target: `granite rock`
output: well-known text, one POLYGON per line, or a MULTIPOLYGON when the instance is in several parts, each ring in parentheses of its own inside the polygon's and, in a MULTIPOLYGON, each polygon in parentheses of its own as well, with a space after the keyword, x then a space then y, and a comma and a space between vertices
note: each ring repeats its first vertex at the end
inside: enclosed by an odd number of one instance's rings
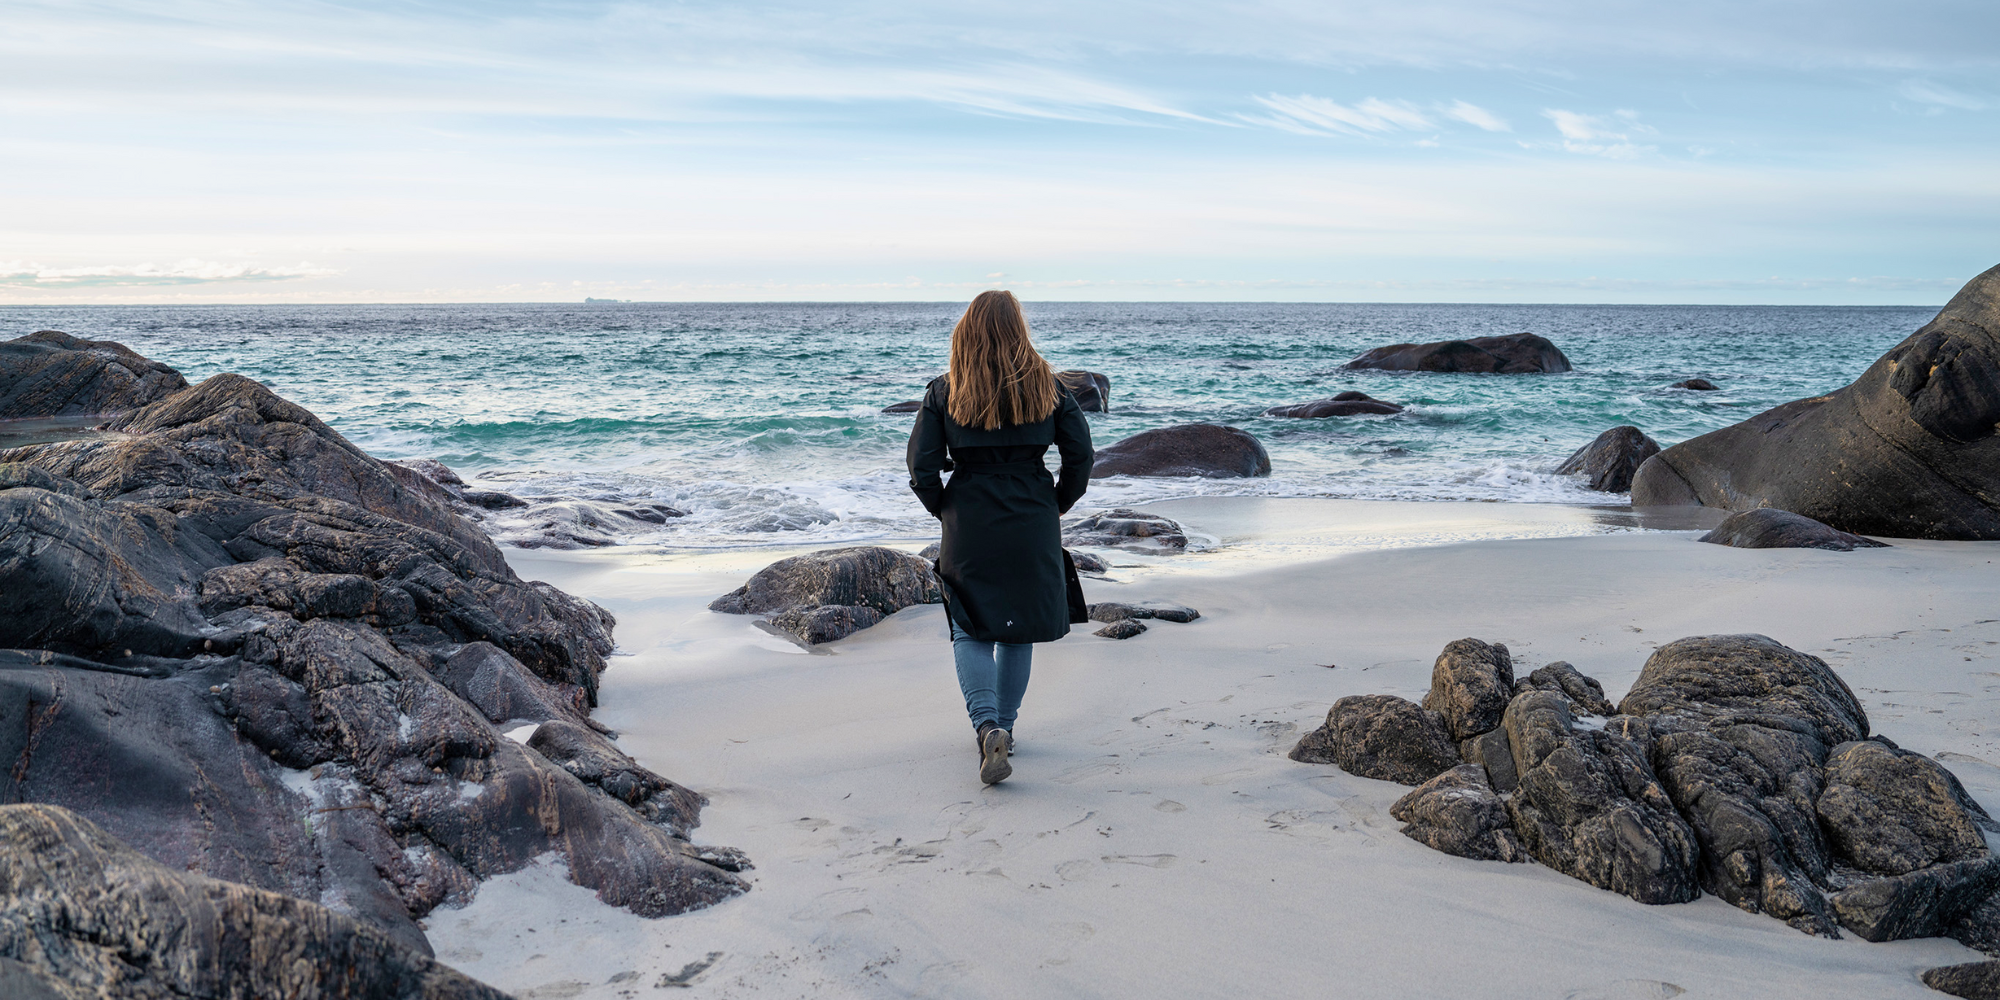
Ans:
POLYGON ((1528 853, 1515 833, 1503 799, 1488 782, 1486 769, 1477 764, 1461 764, 1434 777, 1401 798, 1391 806, 1391 817, 1404 822, 1403 835, 1445 853, 1476 860, 1515 862, 1530 860, 1528 853))
POLYGON ((1441 716, 1405 699, 1386 695, 1358 695, 1341 698, 1333 704, 1322 726, 1302 738, 1289 755, 1292 760, 1311 763, 1331 763, 1354 775, 1416 786, 1463 763, 1441 716))
POLYGON ((1397 344, 1371 349, 1346 364, 1345 368, 1405 371, 1496 373, 1567 372, 1572 370, 1569 360, 1553 343, 1538 335, 1522 333, 1518 334, 1418 344, 1397 344))
POLYGON ((1643 463, 1661 450, 1658 443, 1634 426, 1619 426, 1606 431, 1568 457, 1556 470, 1557 474, 1582 474, 1587 488, 1597 491, 1620 493, 1630 490, 1633 475, 1643 463))
POLYGON ((1731 514, 1697 541, 1743 548, 1812 548, 1839 551, 1851 551, 1857 548, 1889 547, 1885 543, 1839 530, 1804 516, 1768 506, 1731 514))
POLYGON ((1116 476, 1234 478, 1269 476, 1271 469, 1269 457, 1260 441, 1245 430, 1216 424, 1190 423, 1144 431, 1097 450, 1091 478, 1116 476))

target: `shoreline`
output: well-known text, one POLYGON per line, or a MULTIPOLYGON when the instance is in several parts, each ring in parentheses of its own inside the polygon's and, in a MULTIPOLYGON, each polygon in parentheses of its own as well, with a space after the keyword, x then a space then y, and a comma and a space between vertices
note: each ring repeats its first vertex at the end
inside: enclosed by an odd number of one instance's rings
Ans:
POLYGON ((815 655, 704 605, 786 552, 769 549, 690 553, 505 551, 517 571, 607 605, 620 619, 597 715, 639 761, 711 796, 695 841, 741 846, 756 863, 751 893, 696 913, 650 922, 604 905, 544 865, 487 882, 468 908, 435 911, 425 923, 442 961, 522 997, 627 997, 722 951, 692 982, 716 996, 1212 996, 1320 990, 1336 980, 1344 995, 1623 998, 1696 995, 1931 997, 1917 971, 1982 957, 1947 938, 1875 944, 1817 939, 1714 899, 1650 908, 1532 864, 1472 863, 1404 839, 1386 809, 1408 789, 1283 757, 1338 696, 1363 693, 1422 694, 1439 647, 1465 635, 1509 644, 1522 668, 1567 659, 1620 697, 1654 646, 1681 636, 1753 631, 1828 660, 1861 698, 1876 731, 1941 760, 1989 810, 2000 808, 2000 728, 1989 711, 2000 688, 2000 543, 1907 541, 1868 551, 1746 550, 1693 543, 1694 523, 1670 528, 1641 514, 1523 505, 1348 501, 1217 498, 1146 505, 1223 544, 1207 552, 1114 559, 1110 579, 1085 578, 1090 600, 1171 600, 1201 609, 1203 618, 1114 643, 1080 630, 1038 650, 1012 781, 979 788, 937 607, 910 608, 815 655))

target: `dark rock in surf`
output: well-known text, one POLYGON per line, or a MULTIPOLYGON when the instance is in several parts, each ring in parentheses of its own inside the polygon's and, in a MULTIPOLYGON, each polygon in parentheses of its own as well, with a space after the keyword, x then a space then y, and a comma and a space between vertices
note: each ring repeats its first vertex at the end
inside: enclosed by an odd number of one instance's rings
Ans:
POLYGON ((1430 689, 1422 703, 1424 708, 1438 714, 1455 742, 1469 739, 1497 728, 1513 695, 1514 681, 1510 656, 1506 646, 1468 638, 1453 641, 1446 646, 1434 663, 1430 689))
POLYGON ((115 342, 83 340, 58 331, 42 331, 0 343, 0 420, 36 418, 111 415, 126 412, 157 401, 187 388, 186 380, 170 366, 150 360, 115 342))
POLYGON ((1697 391, 1718 391, 1720 387, 1705 379, 1699 378, 1691 378, 1670 385, 1669 387, 1697 391))
POLYGON ((1091 478, 1120 476, 1232 478, 1269 476, 1271 469, 1269 457, 1261 443, 1251 434, 1238 428, 1206 423, 1192 423, 1144 431, 1097 451, 1091 478))
POLYGON ((1131 618, 1119 618, 1112 621, 1103 628, 1096 630, 1093 635, 1103 638, 1118 640, 1134 637, 1147 631, 1147 627, 1138 620, 1131 618))
POLYGON ((1857 548, 1889 547, 1885 543, 1839 530, 1805 516, 1773 508, 1764 507, 1732 514, 1697 541, 1743 548, 1811 548, 1838 551, 1851 551, 1857 548))
POLYGON ((1590 443, 1579 449, 1557 467, 1557 474, 1583 474, 1589 489, 1606 492, 1625 492, 1630 489, 1633 475, 1642 463, 1661 451, 1659 444, 1635 427, 1621 426, 1605 431, 1590 443))
POLYGON ((367 923, 299 898, 163 866, 74 812, 47 804, 0 805, 0 926, 8 927, 8 954, 0 971, 0 987, 9 997, 257 997, 270 996, 391 997, 430 1000, 504 1000, 505 995, 434 961, 425 950, 402 943, 367 923))
POLYGON ((908 400, 895 403, 882 408, 880 412, 887 414, 904 414, 915 413, 921 410, 923 405, 923 400, 908 400))
POLYGON ((1107 561, 1093 554, 1071 550, 1067 550, 1073 565, 1079 573, 1090 574, 1103 574, 1108 572, 1111 567, 1107 561))
POLYGON ((1600 682, 1582 674, 1566 661, 1556 661, 1534 670, 1516 690, 1535 689, 1557 691, 1569 697, 1575 705, 1586 713, 1609 718, 1617 714, 1617 708, 1606 698, 1600 682))
POLYGON ((1065 519, 1062 524, 1062 542, 1066 546, 1125 547, 1178 551, 1184 549, 1187 543, 1185 532, 1179 523, 1165 517, 1124 508, 1116 509, 1065 519))
POLYGON ((1486 769, 1478 764, 1464 764, 1441 773, 1402 797, 1389 809, 1392 817, 1405 823, 1402 834, 1441 852, 1475 860, 1522 862, 1530 857, 1514 830, 1503 799, 1488 782, 1486 769))
POLYGON ((1293 418, 1314 418, 1337 417, 1371 414, 1383 415, 1403 412, 1403 406, 1376 399, 1358 391, 1343 391, 1329 398, 1303 403, 1270 408, 1265 411, 1265 416, 1293 418))
POLYGON ((1927 969, 1921 974, 1920 979, 1928 988, 1968 1000, 2000 1000, 2000 961, 1986 961, 1927 969))
POLYGON ((1343 366, 1349 369, 1489 373, 1558 373, 1572 371, 1570 361, 1553 343, 1538 335, 1522 334, 1455 340, 1422 344, 1395 344, 1369 350, 1343 366))
POLYGON ((781 560, 757 572, 745 585, 709 603, 710 610, 729 614, 769 614, 801 607, 867 607, 885 616, 914 605, 942 603, 942 590, 930 563, 922 558, 878 545, 823 550, 781 560))
POLYGON ((1077 370, 1067 370, 1055 373, 1057 380, 1070 390, 1083 412, 1109 412, 1110 383, 1108 377, 1100 373, 1077 370))
POLYGON ((1742 422, 1669 447, 1638 470, 1632 491, 1634 505, 1696 504, 1735 510, 1769 507, 1784 509, 1854 534, 1941 539, 2000 539, 2000 286, 2000 266, 1973 278, 1930 322, 1881 357, 1851 385, 1821 396, 1789 402, 1742 422))
POLYGON ((1417 786, 1463 762, 1441 716, 1403 698, 1384 695, 1360 695, 1341 698, 1334 703, 1321 727, 1303 737, 1289 754, 1291 760, 1312 763, 1332 763, 1355 775, 1417 786))

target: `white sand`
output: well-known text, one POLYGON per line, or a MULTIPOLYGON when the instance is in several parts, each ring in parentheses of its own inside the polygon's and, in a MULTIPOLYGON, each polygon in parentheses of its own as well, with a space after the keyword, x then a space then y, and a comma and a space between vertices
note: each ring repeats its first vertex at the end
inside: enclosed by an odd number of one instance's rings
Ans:
POLYGON ((1875 944, 1817 939, 1713 899, 1651 908, 1532 864, 1472 863, 1404 839, 1386 810, 1407 789, 1282 756, 1340 695, 1381 692, 1421 698, 1437 650, 1458 636, 1507 642, 1522 669, 1565 658, 1620 697, 1656 644, 1687 635, 1755 631, 1828 659, 1862 698, 1876 731, 1947 762, 1991 811, 2000 809, 2000 543, 1911 543, 1866 552, 1747 551, 1694 543, 1690 532, 1595 534, 1618 515, 1518 505, 1181 500, 1158 508, 1231 545, 1117 569, 1118 583, 1086 581, 1090 599, 1167 599, 1200 608, 1204 618, 1113 643, 1080 631, 1038 650, 1011 781, 983 790, 937 607, 910 609, 815 656, 703 606, 782 553, 514 555, 517 569, 603 603, 618 613, 622 655, 603 678, 601 717, 641 762, 712 797, 697 839, 744 848, 757 864, 749 894, 705 911, 651 922, 603 905, 548 866, 489 882, 470 907, 433 913, 428 930, 444 961, 523 997, 656 995, 660 977, 722 952, 691 990, 712 997, 1210 997, 1267 996, 1553 998, 1938 998, 1915 980, 1918 970, 1981 957, 1948 939, 1875 944), (1455 544, 1381 549, 1416 538, 1455 544))

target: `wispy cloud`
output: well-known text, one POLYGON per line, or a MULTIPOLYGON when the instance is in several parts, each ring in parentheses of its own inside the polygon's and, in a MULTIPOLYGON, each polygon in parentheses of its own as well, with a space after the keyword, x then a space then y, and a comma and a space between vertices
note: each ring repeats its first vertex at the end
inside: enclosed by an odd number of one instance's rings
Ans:
POLYGON ((98 287, 200 285, 227 282, 263 282, 335 275, 341 271, 305 263, 287 267, 266 267, 243 263, 232 264, 195 259, 186 259, 171 265, 152 264, 52 267, 26 261, 0 261, 0 286, 30 286, 98 287))
MULTIPOLYGON (((1308 94, 1293 96, 1270 94, 1253 98, 1272 114, 1238 116, 1246 121, 1303 134, 1368 136, 1404 131, 1431 131, 1438 127, 1437 117, 1469 124, 1487 131, 1510 131, 1506 122, 1485 109, 1459 99, 1448 105, 1434 105, 1428 110, 1408 100, 1384 100, 1371 96, 1351 106, 1308 94)), ((1436 145, 1430 141, 1419 145, 1436 145)))
POLYGON ((1984 110, 1987 106, 1986 102, 1956 90, 1927 80, 1912 79, 1904 82, 1897 88, 1898 95, 1908 100, 1931 106, 1931 113, 1939 113, 1946 108, 1958 110, 1975 111, 1984 110))
POLYGON ((1625 110, 1615 111, 1616 123, 1609 123, 1603 117, 1561 109, 1544 109, 1542 114, 1552 121, 1562 138, 1561 148, 1574 153, 1601 156, 1614 159, 1633 159, 1656 148, 1651 146, 1642 146, 1630 141, 1633 133, 1657 134, 1657 130, 1638 122, 1636 112, 1625 110))

